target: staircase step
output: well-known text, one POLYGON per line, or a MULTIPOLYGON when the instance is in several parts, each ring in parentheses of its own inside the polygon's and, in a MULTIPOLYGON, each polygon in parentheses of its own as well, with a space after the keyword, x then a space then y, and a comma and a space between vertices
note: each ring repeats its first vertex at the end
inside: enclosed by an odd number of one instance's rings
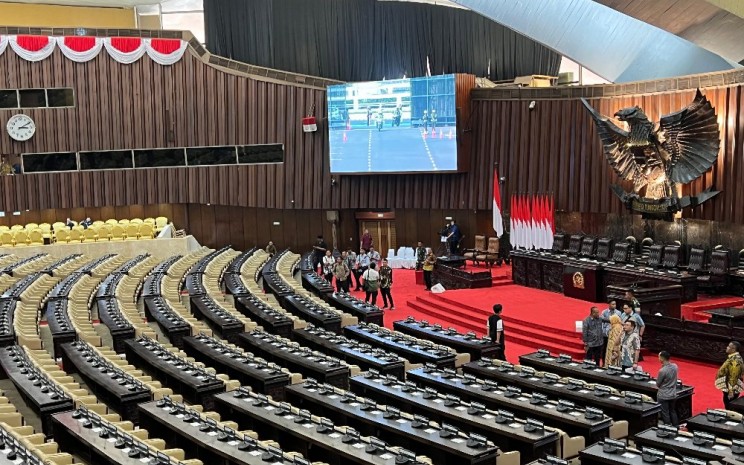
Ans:
MULTIPOLYGON (((474 317, 480 317, 486 319, 493 314, 493 310, 474 307, 472 305, 464 304, 450 298, 437 294, 432 294, 431 296, 417 297, 416 299, 424 302, 428 305, 435 306, 441 309, 460 314, 468 314, 474 317)), ((527 327, 536 329, 552 335, 559 335, 563 337, 571 339, 579 337, 576 332, 563 329, 554 328, 550 326, 542 325, 533 321, 528 321, 520 319, 510 315, 503 315, 502 317, 506 323, 522 325, 527 327)))
MULTIPOLYGON (((439 302, 419 296, 415 300, 407 302, 409 306, 419 312, 428 315, 440 322, 456 324, 478 333, 484 333, 488 315, 482 314, 476 314, 470 309, 461 309, 457 307, 439 302)), ((583 352, 583 342, 579 334, 566 331, 557 331, 549 327, 544 327, 513 318, 503 318, 508 325, 507 338, 511 333, 523 337, 528 337, 548 343, 563 347, 568 347, 583 352)))
POLYGON ((524 335, 519 334, 507 333, 505 337, 507 343, 506 348, 507 354, 509 350, 508 345, 510 341, 518 344, 537 349, 546 349, 553 353, 564 353, 570 355, 574 358, 581 359, 586 355, 583 349, 577 350, 576 348, 550 342, 524 335))
POLYGON ((463 319, 458 317, 447 311, 436 308, 432 308, 413 300, 407 302, 409 307, 419 312, 431 317, 432 323, 439 323, 446 327, 447 323, 457 325, 470 331, 474 331, 480 336, 485 335, 485 328, 486 324, 485 319, 481 320, 463 319))

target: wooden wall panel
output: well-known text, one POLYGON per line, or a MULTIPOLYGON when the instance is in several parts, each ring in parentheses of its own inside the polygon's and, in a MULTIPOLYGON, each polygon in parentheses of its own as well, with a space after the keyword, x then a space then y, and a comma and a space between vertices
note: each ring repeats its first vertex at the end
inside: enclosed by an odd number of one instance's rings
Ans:
MULTIPOLYGON (((200 61, 190 53, 173 66, 159 66, 146 57, 132 65, 119 65, 104 53, 84 65, 65 59, 57 49, 50 58, 38 63, 25 62, 10 51, 0 55, 0 88, 73 87, 76 94, 76 108, 23 110, 37 120, 37 135, 25 144, 0 136, 0 154, 226 144, 285 143, 286 163, 279 165, 142 169, 24 175, 0 178, 0 211, 17 211, 171 204, 206 204, 259 209, 253 215, 260 225, 255 236, 248 235, 245 241, 273 234, 263 221, 271 211, 281 211, 282 241, 302 243, 315 236, 303 221, 315 222, 313 229, 330 236, 330 227, 321 214, 324 210, 382 209, 436 211, 475 211, 477 219, 491 207, 493 165, 498 162, 500 174, 508 179, 504 187, 505 211, 512 193, 554 193, 557 211, 610 214, 625 212, 608 187, 618 180, 604 159, 592 120, 577 99, 539 100, 531 111, 528 100, 468 100, 464 90, 473 85, 474 77, 458 75, 457 84, 461 121, 461 144, 469 155, 470 172, 457 174, 336 176, 336 186, 331 186, 324 125, 325 97, 324 91, 276 83, 261 82, 223 72, 200 61), (299 120, 314 105, 321 129, 315 134, 303 134, 299 120), (304 215, 303 210, 322 212, 304 215)), ((711 186, 724 191, 718 199, 685 214, 691 218, 744 223, 744 194, 737 184, 744 175, 744 127, 741 85, 703 90, 717 109, 721 125, 722 152, 714 169, 684 190, 693 194, 711 186)), ((639 104, 654 122, 662 114, 678 110, 692 101, 693 90, 590 100, 603 114, 612 114, 619 108, 639 104)), ((224 234, 237 238, 239 222, 220 216, 218 232, 199 226, 213 240, 224 234)), ((406 238, 422 234, 419 220, 400 224, 406 238)), ((189 207, 184 216, 198 215, 200 225, 208 211, 189 207)), ((15 111, 0 110, 0 129, 15 111)), ((242 219, 243 231, 251 222, 242 219)))

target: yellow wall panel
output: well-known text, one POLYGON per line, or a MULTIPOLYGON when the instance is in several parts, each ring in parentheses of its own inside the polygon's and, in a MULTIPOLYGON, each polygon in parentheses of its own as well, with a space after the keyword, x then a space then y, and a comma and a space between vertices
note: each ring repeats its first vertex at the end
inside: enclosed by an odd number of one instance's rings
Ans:
POLYGON ((62 27, 73 28, 77 27, 100 28, 135 28, 135 16, 132 8, 106 8, 80 7, 0 2, 0 25, 5 26, 54 27, 62 27))

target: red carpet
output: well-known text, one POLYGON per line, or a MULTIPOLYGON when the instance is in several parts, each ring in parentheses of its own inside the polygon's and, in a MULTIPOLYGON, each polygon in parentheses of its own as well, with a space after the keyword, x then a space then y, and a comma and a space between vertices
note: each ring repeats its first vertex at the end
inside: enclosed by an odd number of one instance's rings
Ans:
MULTIPOLYGON (((507 337, 507 357, 511 363, 518 363, 518 355, 533 352, 538 348, 546 348, 555 353, 562 352, 578 357, 584 354, 580 334, 575 333, 575 322, 584 319, 588 314, 591 303, 565 297, 560 294, 513 285, 501 285, 485 289, 447 291, 439 295, 425 291, 423 285, 416 285, 414 272, 410 270, 395 270, 392 293, 396 304, 396 311, 386 311, 385 326, 392 328, 392 322, 409 316, 439 323, 446 327, 453 327, 463 332, 474 331, 479 335, 484 334, 486 320, 494 303, 501 303, 504 307, 503 315, 507 337)), ((717 366, 705 363, 679 359, 675 359, 680 371, 680 377, 684 383, 695 387, 693 402, 693 413, 703 412, 708 408, 722 408, 721 394, 713 386, 717 366)), ((647 352, 641 367, 655 376, 660 365, 655 355, 647 352)), ((511 275, 508 267, 494 267, 493 276, 505 277, 511 275)), ((602 310, 606 304, 596 304, 602 310)), ((378 305, 382 306, 382 300, 378 298, 378 305)), ((355 294, 363 297, 363 291, 355 294)))

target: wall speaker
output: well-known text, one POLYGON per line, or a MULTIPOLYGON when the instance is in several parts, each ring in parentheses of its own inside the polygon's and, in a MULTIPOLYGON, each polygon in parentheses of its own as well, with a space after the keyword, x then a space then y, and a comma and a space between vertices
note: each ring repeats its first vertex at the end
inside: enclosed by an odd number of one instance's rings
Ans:
POLYGON ((338 211, 326 211, 326 215, 327 221, 331 222, 332 223, 338 222, 339 218, 338 211))

